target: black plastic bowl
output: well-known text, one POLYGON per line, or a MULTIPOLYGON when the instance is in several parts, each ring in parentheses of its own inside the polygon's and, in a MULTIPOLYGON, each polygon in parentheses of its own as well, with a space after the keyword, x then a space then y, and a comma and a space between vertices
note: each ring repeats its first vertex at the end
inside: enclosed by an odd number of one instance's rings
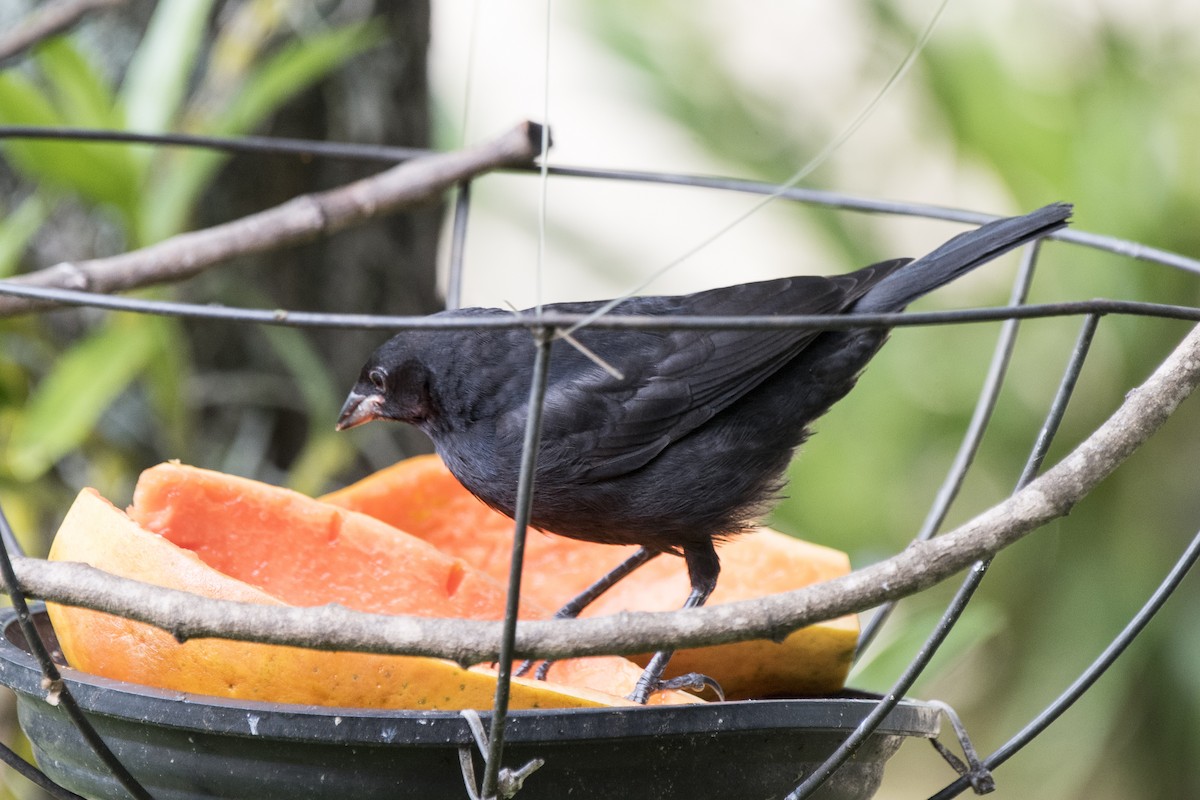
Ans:
MULTIPOLYGON (((221 797, 260 800, 318 798, 416 798, 454 800, 467 797, 458 754, 463 746, 475 753, 477 775, 483 766, 465 719, 456 712, 385 711, 244 702, 159 690, 62 669, 67 685, 104 740, 156 800, 221 797)), ((875 703, 859 696, 824 699, 784 699, 641 708, 513 711, 506 730, 505 766, 517 767, 541 757, 545 765, 526 780, 518 800, 577 798, 736 798, 750 800, 782 797, 834 750, 875 703)), ((12 610, 0 613, 0 682, 16 691, 19 722, 32 743, 38 765, 57 783, 86 797, 126 800, 127 795, 108 773, 60 709, 45 702, 39 670, 27 651, 12 610)), ((885 762, 908 736, 935 737, 939 718, 932 706, 905 700, 886 719, 880 729, 816 796, 826 800, 872 797, 880 782, 885 762)), ((34 618, 48 645, 57 646, 44 610, 34 618)))

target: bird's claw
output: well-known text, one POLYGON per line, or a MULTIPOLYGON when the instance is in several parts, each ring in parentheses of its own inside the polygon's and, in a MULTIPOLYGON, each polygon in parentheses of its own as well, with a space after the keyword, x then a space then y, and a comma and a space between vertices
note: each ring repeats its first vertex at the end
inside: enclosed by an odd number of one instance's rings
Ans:
POLYGON ((659 690, 685 689, 699 693, 706 688, 711 689, 721 703, 725 701, 725 695, 721 686, 716 680, 709 676, 698 673, 688 673, 681 676, 660 682, 659 690))
POLYGON ((650 694, 660 691, 684 689, 699 693, 707 688, 712 690, 720 702, 724 702, 725 696, 722 688, 716 680, 708 676, 698 673, 689 673, 670 679, 660 679, 656 681, 644 683, 640 679, 632 693, 625 698, 641 705, 646 704, 650 694))
MULTIPOLYGON (((544 660, 539 665, 533 675, 535 680, 544 681, 547 679, 548 671, 555 662, 552 660, 544 660)), ((517 677, 522 677, 526 675, 536 662, 532 659, 525 659, 512 674, 517 677)))

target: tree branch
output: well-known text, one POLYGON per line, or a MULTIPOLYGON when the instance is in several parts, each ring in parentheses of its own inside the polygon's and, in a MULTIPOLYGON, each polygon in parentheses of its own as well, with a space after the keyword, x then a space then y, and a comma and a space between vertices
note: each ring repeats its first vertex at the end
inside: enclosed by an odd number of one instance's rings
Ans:
POLYGON ((0 63, 16 56, 35 46, 43 41, 69 29, 90 12, 118 6, 123 4, 126 0, 61 0, 46 3, 0 37, 0 63))
MULTIPOLYGON (((272 208, 209 228, 177 235, 154 245, 110 257, 63 263, 9 279, 13 283, 105 293, 185 279, 232 257, 274 249, 333 233, 382 215, 436 200, 449 188, 474 176, 503 167, 529 164, 541 150, 541 127, 526 121, 509 132, 483 145, 458 151, 428 155, 410 160, 377 174, 328 191, 299 196, 272 208)), ((51 306, 47 302, 0 296, 0 318, 51 306)))
MULTIPOLYGON (((991 556, 1047 522, 1064 515, 1148 439, 1200 383, 1200 326, 1196 327, 1143 384, 1129 393, 1116 412, 1061 462, 1013 496, 951 532, 911 546, 891 558, 830 582, 760 599, 676 612, 632 613, 583 620, 523 621, 518 625, 515 657, 547 658, 611 653, 632 654, 668 647, 695 647, 749 639, 780 638, 801 627, 913 594, 951 576, 980 559, 991 556)), ((23 591, 44 599, 112 612, 164 628, 182 639, 212 636, 327 649, 439 656, 467 664, 496 659, 502 623, 364 614, 335 606, 308 609, 250 605, 201 598, 112 576, 86 566, 21 558, 14 565, 23 591)))

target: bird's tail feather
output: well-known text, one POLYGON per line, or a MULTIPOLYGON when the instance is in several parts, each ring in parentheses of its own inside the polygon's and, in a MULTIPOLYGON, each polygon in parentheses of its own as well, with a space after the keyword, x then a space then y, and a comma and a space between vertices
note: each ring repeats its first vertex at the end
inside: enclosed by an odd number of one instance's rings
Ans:
POLYGON ((911 302, 1008 251, 1065 227, 1073 209, 1070 203, 1058 203, 1043 207, 1028 214, 994 221, 950 239, 930 253, 893 272, 873 287, 855 304, 853 311, 860 313, 885 313, 901 310, 911 302))

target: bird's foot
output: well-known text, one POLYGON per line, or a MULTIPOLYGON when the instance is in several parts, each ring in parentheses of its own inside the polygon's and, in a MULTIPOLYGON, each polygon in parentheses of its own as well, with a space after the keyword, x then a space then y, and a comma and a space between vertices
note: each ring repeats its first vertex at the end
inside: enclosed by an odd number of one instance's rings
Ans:
POLYGON ((626 699, 642 705, 646 704, 650 694, 658 691, 683 689, 699 693, 706 689, 711 689, 719 701, 724 702, 725 696, 721 687, 715 679, 699 673, 688 673, 671 679, 662 679, 646 680, 645 674, 639 680, 633 691, 626 699))
MULTIPOLYGON (((541 681, 545 681, 549 670, 555 662, 554 660, 544 660, 539 665, 534 673, 534 679, 541 681)), ((526 675, 537 661, 531 659, 525 659, 514 672, 515 677, 522 677, 526 675)))

